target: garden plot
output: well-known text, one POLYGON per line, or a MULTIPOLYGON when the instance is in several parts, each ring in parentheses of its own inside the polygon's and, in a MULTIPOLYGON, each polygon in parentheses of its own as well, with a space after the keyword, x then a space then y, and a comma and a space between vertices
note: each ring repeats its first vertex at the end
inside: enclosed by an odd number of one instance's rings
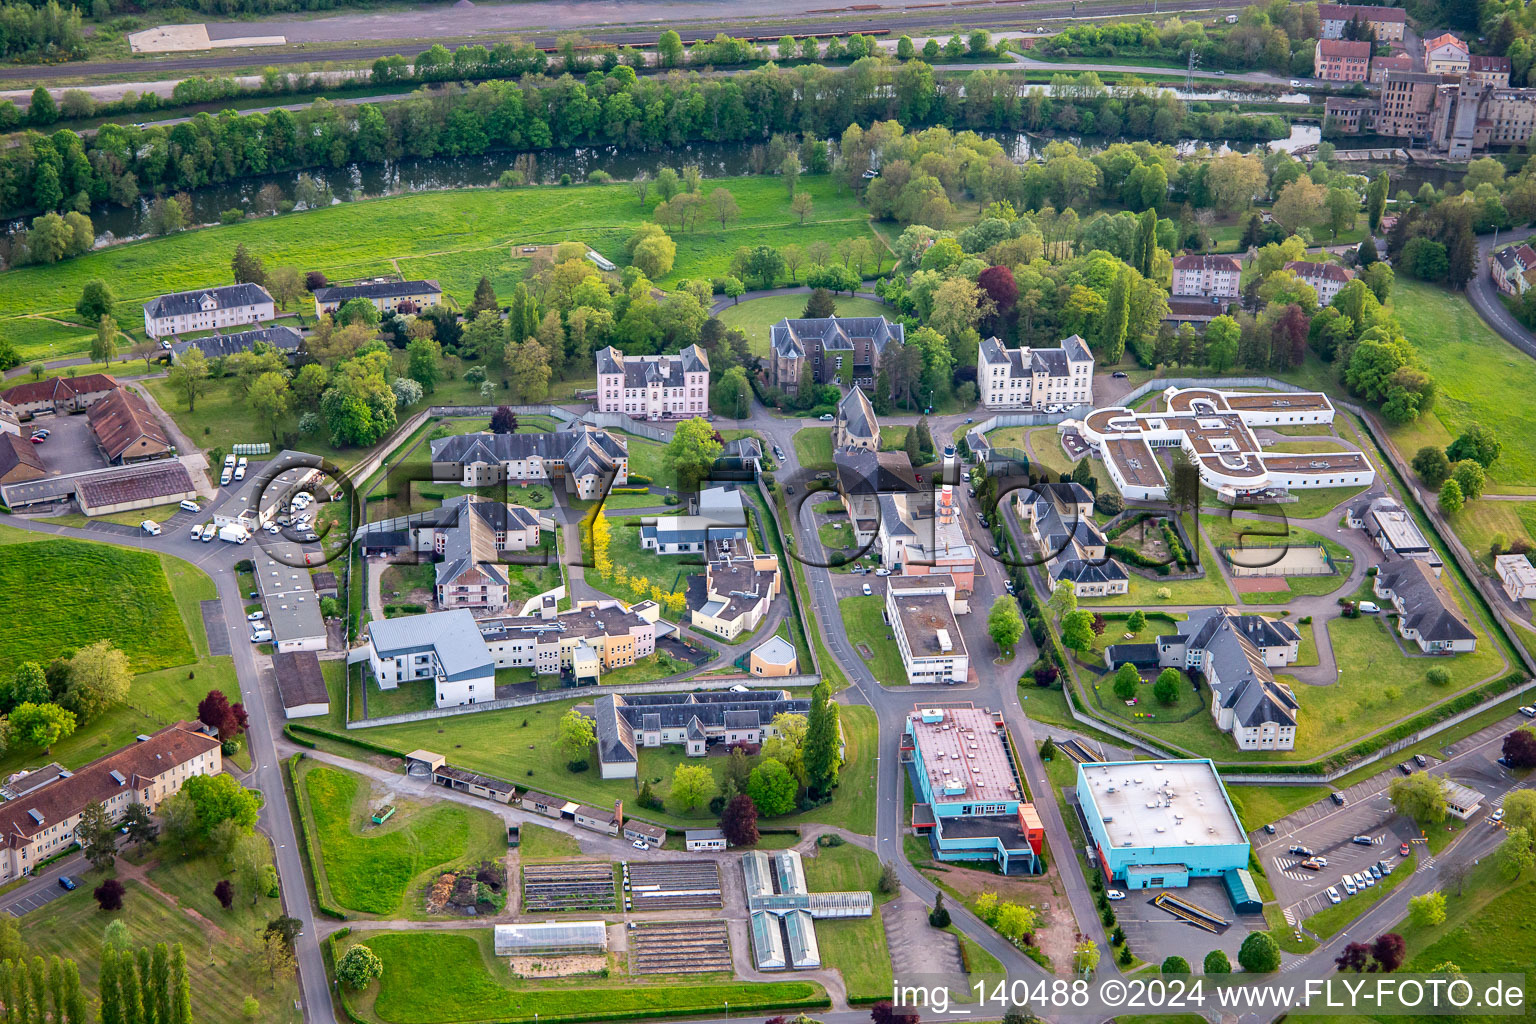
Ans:
POLYGON ((712 861, 681 861, 677 862, 631 863, 626 865, 624 875, 626 910, 718 909, 722 907, 722 893, 718 865, 712 861))
POLYGON ((732 957, 726 922, 717 921, 678 921, 638 923, 629 934, 631 972, 637 974, 681 974, 727 972, 732 971, 732 957))
POLYGON ((612 864, 605 862, 587 862, 524 866, 523 871, 523 908, 528 913, 570 910, 592 912, 617 910, 617 903, 612 864))

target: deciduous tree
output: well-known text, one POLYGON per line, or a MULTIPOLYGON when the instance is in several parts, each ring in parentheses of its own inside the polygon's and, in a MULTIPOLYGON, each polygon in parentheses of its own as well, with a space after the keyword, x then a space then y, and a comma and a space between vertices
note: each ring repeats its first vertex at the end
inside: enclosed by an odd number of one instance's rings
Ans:
POLYGON ((750 796, 744 793, 739 793, 728 801, 722 812, 720 827, 730 845, 735 846, 752 846, 760 839, 757 827, 757 809, 750 796))
POLYGON ((27 702, 17 706, 9 716, 12 742, 43 748, 44 753, 56 742, 71 735, 75 731, 76 719, 74 714, 56 704, 27 702))
POLYGON ((987 626, 989 634, 1000 650, 1006 656, 1011 656, 1013 649, 1023 634, 1024 624, 1016 599, 1012 595, 1002 594, 995 599, 989 613, 987 626))
POLYGON ((185 402, 189 413, 195 411, 195 400, 208 389, 210 372, 207 360, 200 348, 193 346, 185 351, 177 359, 167 375, 167 383, 185 402))
POLYGON ((557 726, 556 747, 567 762, 585 761, 591 746, 596 742, 595 725, 592 719, 571 708, 560 719, 557 726))
POLYGON ((122 909, 124 895, 126 890, 122 883, 115 878, 109 878, 96 888, 93 893, 101 909, 105 911, 114 911, 122 909))
POLYGON ((708 768, 702 765, 678 764, 674 770, 671 786, 671 797, 685 811, 691 811, 704 802, 716 791, 713 774, 708 768))
POLYGON ((1422 825, 1434 824, 1443 820, 1446 813, 1446 804, 1442 780, 1426 773, 1416 773, 1409 776, 1394 778, 1389 787, 1389 797, 1395 810, 1422 825))
POLYGON ((794 809, 797 786, 794 776, 782 763, 772 758, 764 758, 751 772, 748 783, 748 793, 762 815, 773 817, 788 813, 794 809))

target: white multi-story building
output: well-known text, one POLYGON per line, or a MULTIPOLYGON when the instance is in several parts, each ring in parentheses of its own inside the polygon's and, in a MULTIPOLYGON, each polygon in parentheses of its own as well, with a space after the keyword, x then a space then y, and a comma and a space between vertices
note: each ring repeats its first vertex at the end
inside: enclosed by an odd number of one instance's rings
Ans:
POLYGON ((275 301, 263 286, 252 283, 242 283, 214 288, 162 295, 144 305, 145 333, 152 338, 198 331, 207 331, 235 325, 257 324, 275 317, 275 301))
POLYGON ((1329 305, 1344 286, 1355 277, 1354 272, 1332 262, 1291 261, 1286 263, 1285 269, 1294 273, 1298 279, 1314 288, 1319 308, 1329 305))
POLYGON ((1043 409, 1054 406, 1069 407, 1092 404, 1094 358, 1081 337, 1073 335, 1054 348, 1006 348, 997 337, 989 338, 979 346, 977 374, 980 401, 986 408, 1007 409, 1043 409))
POLYGON ((1234 257, 1219 255, 1185 254, 1172 260, 1171 296, 1185 298, 1237 298, 1240 294, 1241 265, 1234 257))
POLYGON ((955 583, 949 574, 938 573, 921 576, 888 577, 885 611, 910 684, 965 683, 969 669, 967 649, 955 616, 955 583))
POLYGON ((698 345, 691 345, 676 354, 666 355, 626 356, 620 349, 610 346, 596 352, 598 411, 623 413, 637 419, 654 420, 688 418, 707 414, 710 368, 707 355, 698 345))
POLYGON ((487 702, 495 699, 495 664, 473 614, 467 608, 374 621, 368 624, 368 646, 355 650, 348 661, 367 659, 380 689, 393 691, 402 683, 421 680, 431 687, 437 708, 487 702))
POLYGON ((583 424, 574 424, 573 429, 550 433, 507 434, 477 433, 440 438, 431 442, 432 480, 457 483, 466 487, 483 487, 504 482, 522 484, 564 480, 567 491, 586 501, 605 495, 609 486, 623 486, 628 480, 627 443, 623 435, 583 424))

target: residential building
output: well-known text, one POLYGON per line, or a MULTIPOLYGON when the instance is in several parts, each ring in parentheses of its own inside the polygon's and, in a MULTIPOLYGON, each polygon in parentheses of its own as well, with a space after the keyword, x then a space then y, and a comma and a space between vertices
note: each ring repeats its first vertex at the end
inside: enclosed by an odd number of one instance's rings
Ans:
POLYGON ((1299 705, 1290 687, 1276 679, 1272 670, 1293 664, 1299 655, 1300 634, 1288 622, 1259 615, 1239 614, 1220 607, 1192 610, 1177 634, 1159 635, 1155 644, 1110 645, 1105 652, 1106 667, 1113 669, 1124 662, 1151 668, 1174 668, 1204 675, 1211 692, 1210 710, 1218 728, 1231 734, 1240 750, 1294 750, 1299 705))
POLYGON ((152 338, 271 321, 275 316, 274 299, 263 286, 253 283, 240 283, 212 288, 161 295, 143 306, 145 333, 152 338))
POLYGON ((76 844, 75 830, 87 805, 101 803, 112 820, 120 817, 130 804, 138 803, 154 811, 164 799, 178 793, 187 780, 198 775, 216 775, 222 771, 220 741, 191 722, 183 722, 165 727, 72 772, 56 772, 45 783, 26 790, 19 798, 0 804, 0 881, 10 881, 30 874, 44 862, 76 844))
POLYGON ((1191 878, 1221 876, 1237 882, 1242 889, 1251 855, 1250 843, 1211 760, 1206 759, 1080 763, 1077 768, 1077 804, 1088 826, 1089 842, 1110 884, 1130 890, 1185 888, 1191 878))
POLYGON ((1372 98, 1329 97, 1325 100, 1324 125, 1325 132, 1346 135, 1355 135, 1371 131, 1373 127, 1379 100, 1372 98))
POLYGON ((9 404, 19 420, 28 420, 42 414, 68 414, 82 412, 120 387, 113 376, 105 374, 90 374, 77 377, 52 377, 13 386, 0 393, 0 399, 9 404))
POLYGON ((1470 55, 1467 75, 1474 80, 1494 88, 1509 88, 1512 65, 1510 57, 1504 56, 1470 55))
POLYGON ((1517 260, 1514 245, 1491 252, 1488 258, 1491 281, 1500 292, 1514 297, 1524 293, 1524 269, 1517 260))
POLYGON ((797 393, 807 365, 816 384, 825 384, 837 380, 844 385, 872 389, 878 374, 880 356, 891 341, 904 342, 904 326, 881 317, 833 317, 818 319, 784 319, 771 328, 765 378, 769 387, 791 394, 797 393))
POLYGON ((348 664, 366 659, 381 690, 395 690, 402 684, 424 679, 431 688, 437 708, 487 702, 495 699, 495 664, 474 616, 467 608, 372 621, 367 624, 368 642, 348 655, 348 664))
POLYGON ((292 652, 277 651, 271 656, 272 671, 285 718, 290 719, 323 716, 329 714, 329 694, 316 653, 310 651, 292 652))
POLYGON ((601 412, 625 413, 633 418, 654 421, 708 415, 710 365, 707 354, 698 345, 691 345, 672 355, 626 356, 620 349, 610 346, 596 352, 597 388, 596 408, 601 412))
POLYGON ((792 675, 798 673, 798 659, 794 645, 783 637, 773 636, 753 650, 749 658, 749 671, 752 675, 762 677, 778 677, 792 675))
POLYGON ((917 705, 908 713, 898 749, 898 761, 906 766, 913 792, 912 829, 927 838, 935 859, 948 862, 990 861, 1002 874, 1034 874, 1042 870, 1044 831, 1038 814, 1028 799, 1008 741, 1001 712, 978 708, 968 702, 917 705))
POLYGON ((1366 5, 1330 4, 1321 3, 1317 6, 1321 37, 1328 39, 1344 39, 1349 22, 1354 21, 1359 27, 1368 31, 1373 41, 1379 44, 1403 43, 1406 24, 1406 12, 1402 8, 1366 5))
POLYGON ((686 597, 692 625, 695 629, 733 641, 757 629, 767 615, 770 605, 781 589, 781 569, 777 556, 772 554, 753 554, 748 546, 742 554, 717 556, 708 563, 704 574, 687 576, 686 597))
POLYGON ((607 493, 609 486, 623 486, 628 480, 628 445, 623 435, 580 423, 567 430, 550 433, 505 434, 479 433, 452 436, 431 441, 432 480, 454 482, 467 487, 482 487, 503 482, 519 484, 564 481, 566 491, 584 500, 593 500, 607 493))
POLYGON ((1110 478, 1125 497, 1132 500, 1166 500, 1168 483, 1153 449, 1181 447, 1199 471, 1201 481, 1227 503, 1252 494, 1273 498, 1277 492, 1325 487, 1368 486, 1375 481, 1375 470, 1361 452, 1298 454, 1264 452, 1252 430, 1257 427, 1331 423, 1335 412, 1326 394, 1305 392, 1263 393, 1228 392, 1211 388, 1168 389, 1163 392, 1164 410, 1138 412, 1124 408, 1100 408, 1080 422, 1069 421, 1058 428, 1077 430, 1100 454, 1110 478))
POLYGON ((89 423, 97 444, 109 465, 122 465, 172 457, 177 453, 168 433, 143 398, 135 392, 125 389, 115 389, 90 407, 87 413, 89 423))
POLYGON ((838 405, 831 431, 832 447, 834 451, 849 450, 878 451, 880 447, 880 428, 874 409, 862 388, 855 387, 850 389, 838 405))
POLYGON ((1184 254, 1173 259, 1171 296, 1180 298, 1237 299, 1240 295, 1241 265, 1234 257, 1222 255, 1184 254))
POLYGON ((1314 57, 1314 77, 1326 81, 1353 82, 1365 82, 1369 80, 1372 43, 1364 41, 1321 39, 1316 42, 1314 57))
POLYGON ((952 576, 938 573, 920 577, 889 577, 887 583, 885 617, 890 627, 910 684, 960 683, 968 679, 969 665, 966 644, 955 617, 955 585, 952 576))
POLYGON ((424 308, 440 305, 443 291, 436 280, 393 281, 384 278, 352 285, 320 287, 313 292, 316 315, 333 313, 352 299, 361 298, 370 301, 383 316, 398 312, 418 312, 424 308))
POLYGON ((1107 555, 1107 541, 1093 519, 1094 496, 1082 484, 1042 483, 1031 489, 1022 488, 1014 491, 1013 504, 1015 512, 1027 526, 1038 555, 1042 558, 1053 589, 1062 581, 1069 583, 1078 597, 1093 597, 1128 593, 1130 575, 1121 563, 1107 555))
MULTIPOLYGON (((920 577, 936 574, 951 577, 958 592, 967 596, 974 588, 977 557, 960 521, 952 485, 907 493, 885 493, 877 495, 878 523, 873 536, 875 553, 884 567, 901 576, 920 577)), ((855 543, 869 543, 867 518, 855 522, 855 543)))
POLYGON ((293 327, 284 325, 243 331, 231 334, 216 334, 174 343, 171 348, 172 362, 179 362, 191 348, 197 348, 209 359, 226 358, 237 353, 253 351, 259 343, 271 346, 291 360, 301 347, 303 340, 301 333, 293 327))
POLYGON ((1470 65, 1470 53, 1468 45, 1452 33, 1444 33, 1422 41, 1425 71, 1431 74, 1442 74, 1463 75, 1469 72, 1470 65))
POLYGON ((709 487, 700 492, 691 506, 696 511, 689 514, 642 517, 640 529, 640 545, 642 549, 666 555, 706 553, 712 547, 748 546, 749 530, 741 491, 733 485, 709 487))
POLYGON ((29 441, 9 432, 0 432, 0 486, 37 480, 47 476, 47 469, 35 445, 29 441))
POLYGON ((1403 638, 1417 644, 1423 653, 1450 654, 1471 652, 1476 649, 1477 636, 1443 582, 1427 562, 1417 559, 1394 558, 1386 561, 1380 566, 1372 582, 1375 596, 1389 603, 1398 614, 1397 631, 1403 638))
POLYGON ((724 832, 717 828, 710 829, 685 829, 685 850, 689 852, 724 852, 727 848, 727 841, 724 832))
POLYGON ((574 609, 558 613, 556 598, 545 594, 532 614, 479 619, 480 634, 496 668, 530 668, 542 675, 566 674, 578 681, 599 682, 603 672, 635 664, 640 659, 654 655, 660 609, 652 600, 627 607, 614 598, 578 602, 574 609))
POLYGON ((1317 297, 1317 303, 1320 308, 1329 305, 1342 287, 1355 277, 1355 272, 1333 262, 1289 261, 1284 267, 1295 274, 1298 279, 1313 287, 1317 297))
POLYGON ((1513 601, 1529 600, 1536 597, 1536 571, 1524 553, 1499 555, 1494 558, 1496 572, 1508 597, 1513 601))
POLYGON ((779 714, 809 715, 810 700, 793 697, 786 690, 704 691, 643 694, 603 694, 591 704, 577 707, 594 720, 600 772, 603 778, 635 778, 639 749, 681 745, 687 757, 705 757, 709 747, 741 745, 755 749, 768 737, 778 735, 772 721, 779 714))
POLYGON ((9 434, 17 437, 21 436, 20 416, 14 405, 0 398, 0 434, 9 434))
POLYGON ((995 337, 988 338, 979 346, 977 376, 981 404, 988 408, 1045 409, 1051 407, 1073 407, 1092 403, 1094 357, 1081 337, 1073 335, 1054 348, 1007 348, 995 337))
POLYGON ((1392 497, 1378 494, 1369 496, 1363 501, 1350 508, 1347 515, 1347 522, 1350 527, 1365 531, 1385 557, 1422 560, 1439 576, 1443 562, 1410 513, 1392 497))

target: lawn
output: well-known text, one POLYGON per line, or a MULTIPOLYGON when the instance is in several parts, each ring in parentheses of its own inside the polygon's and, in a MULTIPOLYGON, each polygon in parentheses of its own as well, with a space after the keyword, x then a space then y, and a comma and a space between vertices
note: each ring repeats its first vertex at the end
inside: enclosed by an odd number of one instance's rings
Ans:
POLYGON ((749 1013, 777 1008, 826 1005, 826 995, 822 987, 809 981, 743 982, 712 982, 642 977, 600 980, 589 977, 533 982, 515 980, 495 956, 491 928, 404 932, 359 935, 385 963, 380 983, 363 994, 346 996, 357 1019, 400 1024, 533 1020, 552 1022, 705 1013, 729 1003, 733 1012, 749 1013))
POLYGON ((834 847, 817 847, 815 855, 803 858, 807 884, 811 891, 870 891, 877 911, 871 917, 817 922, 816 929, 824 965, 838 969, 843 977, 850 1002, 866 1002, 889 997, 893 980, 891 960, 879 908, 896 894, 881 894, 878 887, 881 869, 879 860, 874 853, 850 844, 834 847))
POLYGON ((796 432, 792 439, 798 463, 802 469, 816 471, 830 471, 833 466, 833 457, 830 427, 807 427, 796 432))
POLYGON ((298 786, 300 805, 313 831, 321 862, 315 866, 318 882, 338 906, 364 913, 384 915, 400 912, 413 882, 424 881, 423 875, 450 863, 473 863, 499 856, 505 849, 505 833, 500 820, 491 813, 444 801, 426 807, 391 798, 398 812, 382 826, 373 826, 367 819, 377 802, 371 801, 367 779, 352 773, 307 761, 300 764, 298 786))
POLYGON ((885 602, 883 594, 853 596, 841 599, 839 605, 849 640, 867 664, 877 681, 890 685, 906 684, 908 679, 898 651, 883 617, 885 602), (859 644, 869 649, 870 655, 859 649, 859 644))
POLYGON ((1492 574, 1493 564, 1489 548, 1496 537, 1502 535, 1506 545, 1521 538, 1530 543, 1536 540, 1536 501, 1477 500, 1469 503, 1451 520, 1456 532, 1485 572, 1492 574))
POLYGON ((1336 572, 1330 575, 1285 577, 1288 590, 1240 594, 1244 604, 1286 604, 1292 596, 1330 594, 1344 584, 1353 568, 1353 554, 1337 541, 1287 522, 1251 519, 1235 514, 1229 516, 1205 514, 1200 517, 1201 527, 1212 546, 1219 550, 1225 546, 1234 549, 1231 553, 1238 564, 1259 567, 1279 556, 1281 546, 1314 548, 1321 543, 1332 559, 1336 572), (1246 548, 1276 548, 1274 552, 1242 550, 1246 548))
POLYGON ((1216 554, 1202 535, 1199 539, 1203 576, 1192 579, 1168 579, 1156 576, 1145 576, 1128 567, 1129 589, 1126 594, 1080 599, 1079 604, 1083 608, 1104 607, 1142 607, 1150 612, 1160 605, 1209 605, 1234 603, 1233 595, 1215 565, 1216 554), (1158 598, 1157 591, 1165 586, 1171 592, 1168 599, 1158 598))
MULTIPOLYGON (((994 449, 1017 448, 1028 456, 1032 468, 1038 467, 1055 474, 1070 472, 1075 465, 1062 448, 1059 435, 1055 426, 1042 427, 1013 427, 996 429, 988 433, 987 439, 994 449)), ((1098 485, 1097 494, 1117 493, 1101 461, 1089 457, 1088 464, 1098 485)))
POLYGON ((165 864, 151 872, 152 881, 173 903, 134 880, 125 881, 124 909, 110 913, 101 912, 90 892, 102 879, 94 872, 85 873, 79 887, 27 915, 23 923, 23 937, 33 955, 75 957, 86 992, 97 991, 100 941, 103 929, 113 919, 125 922, 134 948, 161 942, 182 945, 190 965, 193 1019, 206 1024, 240 1024, 249 1019, 241 1012, 244 997, 253 994, 260 1003, 260 1020, 277 1024, 298 1024, 303 1017, 296 1007, 298 992, 293 978, 274 983, 260 963, 261 928, 281 911, 276 901, 263 898, 257 912, 238 907, 228 913, 220 909, 210 893, 194 898, 193 891, 215 876, 209 867, 195 860, 165 864), (209 923, 201 925, 188 909, 208 916, 209 923), (261 915, 259 929, 249 927, 261 915))
MULTIPOLYGON (((729 327, 740 328, 747 336, 752 354, 761 357, 767 355, 771 327, 786 318, 801 319, 808 295, 802 294, 790 294, 764 297, 728 306, 719 314, 719 319, 729 327)), ((873 300, 838 295, 836 299, 836 315, 840 317, 894 316, 895 310, 873 300)))
POLYGON ((581 856, 579 842, 568 834, 540 825, 525 823, 520 826, 519 859, 524 862, 559 860, 581 856))

